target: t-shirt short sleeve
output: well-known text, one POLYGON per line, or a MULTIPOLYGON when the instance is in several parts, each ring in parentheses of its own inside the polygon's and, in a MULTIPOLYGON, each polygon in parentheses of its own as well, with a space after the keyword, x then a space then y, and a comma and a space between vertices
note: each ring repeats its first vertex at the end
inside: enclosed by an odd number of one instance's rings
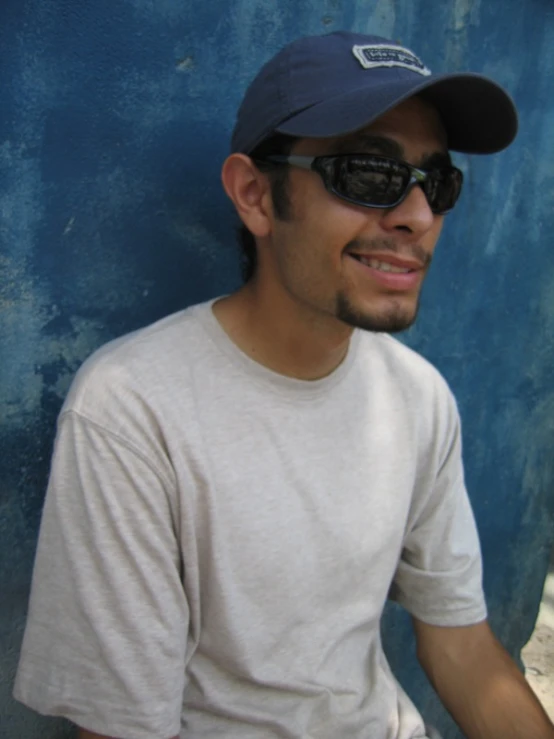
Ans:
POLYGON ((486 618, 487 612, 482 585, 482 564, 480 546, 475 520, 465 485, 462 462, 460 421, 454 400, 448 391, 446 398, 446 428, 439 462, 432 478, 426 481, 424 490, 414 497, 397 571, 390 592, 390 597, 404 607, 418 619, 433 625, 446 626, 462 626, 480 622, 486 618))
POLYGON ((42 714, 63 715, 78 725, 98 733, 130 739, 166 739, 179 733, 189 612, 181 577, 182 566, 171 508, 171 480, 123 436, 101 427, 71 410, 61 416, 39 540, 28 619, 15 688, 15 697, 42 714))

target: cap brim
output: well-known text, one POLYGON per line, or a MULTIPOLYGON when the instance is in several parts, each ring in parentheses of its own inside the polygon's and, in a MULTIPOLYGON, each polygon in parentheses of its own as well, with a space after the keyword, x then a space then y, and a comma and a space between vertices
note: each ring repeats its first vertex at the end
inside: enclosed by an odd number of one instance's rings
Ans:
POLYGON ((430 76, 420 81, 402 81, 352 90, 302 110, 280 124, 275 131, 293 136, 322 138, 348 134, 368 125, 392 108, 407 99, 418 94, 430 102, 437 108, 446 131, 449 149, 465 153, 484 154, 495 153, 507 147, 516 136, 518 125, 516 108, 510 96, 498 85, 491 80, 478 74, 457 74, 430 76))

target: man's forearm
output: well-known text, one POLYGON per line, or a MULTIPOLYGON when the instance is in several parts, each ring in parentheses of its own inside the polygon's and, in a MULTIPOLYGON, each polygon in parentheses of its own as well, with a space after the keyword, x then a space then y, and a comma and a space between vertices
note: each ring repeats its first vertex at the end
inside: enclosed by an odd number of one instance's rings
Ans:
MULTIPOLYGON (((463 629, 459 630, 462 650, 447 647, 432 656, 423 645, 419 653, 420 660, 442 701, 469 739, 545 739, 554 739, 554 727, 523 676, 509 655, 491 633, 487 625, 483 624, 477 639, 472 636, 464 642, 463 629)), ((467 627, 470 631, 476 627, 467 627)))

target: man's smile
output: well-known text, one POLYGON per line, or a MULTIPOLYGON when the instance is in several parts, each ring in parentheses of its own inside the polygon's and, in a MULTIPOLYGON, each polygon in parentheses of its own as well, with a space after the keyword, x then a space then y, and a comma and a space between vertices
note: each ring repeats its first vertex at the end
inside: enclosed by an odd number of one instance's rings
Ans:
POLYGON ((357 263, 356 269, 363 270, 364 277, 368 277, 389 290, 398 291, 410 291, 417 287, 424 275, 425 271, 431 260, 429 255, 423 252, 417 256, 400 256, 396 254, 379 252, 372 250, 365 250, 353 248, 348 248, 345 255, 357 263))

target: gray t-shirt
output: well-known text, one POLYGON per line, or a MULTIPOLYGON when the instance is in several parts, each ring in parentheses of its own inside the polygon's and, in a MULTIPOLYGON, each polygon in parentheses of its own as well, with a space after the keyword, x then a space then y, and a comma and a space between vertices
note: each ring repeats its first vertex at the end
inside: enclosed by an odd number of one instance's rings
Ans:
POLYGON ((354 332, 346 359, 328 378, 309 382, 281 376, 249 359, 228 339, 207 303, 185 310, 102 348, 80 370, 62 410, 40 535, 29 614, 15 690, 15 697, 42 713, 61 715, 88 729, 126 739, 208 738, 243 739, 412 739, 425 736, 422 719, 392 674, 381 647, 379 623, 388 593, 418 618, 436 625, 467 625, 485 619, 478 537, 463 481, 458 413, 452 395, 438 372, 418 355, 387 335, 354 332))

